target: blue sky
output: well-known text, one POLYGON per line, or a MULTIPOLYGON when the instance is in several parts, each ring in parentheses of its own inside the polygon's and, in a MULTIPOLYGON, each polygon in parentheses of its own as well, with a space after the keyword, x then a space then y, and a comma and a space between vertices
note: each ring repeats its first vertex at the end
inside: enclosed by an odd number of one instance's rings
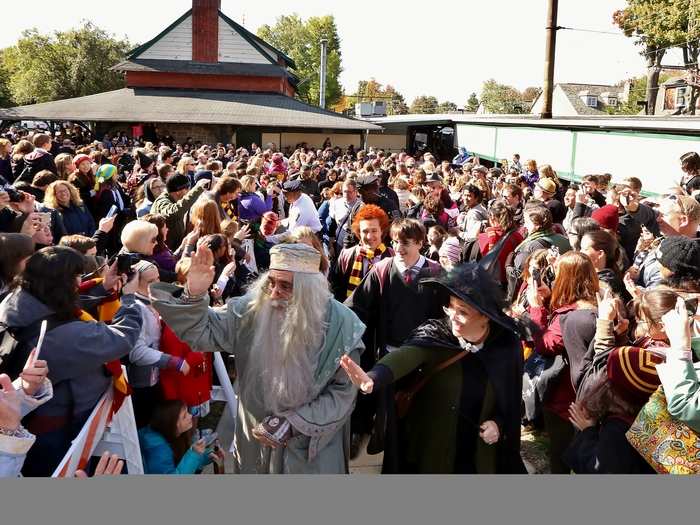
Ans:
MULTIPOLYGON (((328 14, 335 15, 342 44, 344 70, 341 80, 348 93, 354 91, 358 81, 374 77, 381 83, 394 85, 410 101, 417 95, 426 94, 463 105, 472 91, 479 92, 483 81, 492 78, 520 89, 542 85, 545 36, 546 0, 476 0, 415 2, 355 0, 351 2, 335 2, 316 0, 281 1, 223 0, 222 11, 254 32, 263 24, 273 24, 278 16, 295 12, 304 18, 328 14)), ((559 31, 556 80, 562 82, 609 83, 644 74, 644 62, 632 40, 623 36, 612 24, 612 12, 626 5, 624 0, 560 0, 559 26, 618 32, 614 35, 559 31)), ((128 36, 134 43, 142 43, 150 39, 191 7, 191 0, 173 0, 154 2, 139 0, 122 0, 116 3, 100 3, 93 0, 46 0, 34 3, 43 9, 25 10, 17 17, 6 7, 0 39, 0 47, 12 46, 25 28, 36 27, 43 32, 68 29, 84 18, 119 36, 128 36)), ((680 53, 674 51, 665 63, 679 63, 680 53)))

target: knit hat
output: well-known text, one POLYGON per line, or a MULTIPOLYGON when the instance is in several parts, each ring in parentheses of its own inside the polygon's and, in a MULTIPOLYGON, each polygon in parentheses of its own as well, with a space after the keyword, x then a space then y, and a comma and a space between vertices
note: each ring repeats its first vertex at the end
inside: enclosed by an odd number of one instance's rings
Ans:
POLYGON ((107 181, 111 180, 117 176, 118 172, 117 168, 113 165, 109 164, 106 164, 99 167, 96 173, 96 181, 99 185, 107 181))
POLYGON ((75 157, 73 162, 75 167, 76 167, 76 170, 82 162, 92 162, 89 156, 84 154, 80 154, 75 157))
POLYGON ((195 183, 199 182, 199 181, 204 179, 210 181, 210 183, 213 179, 213 174, 211 171, 207 170, 199 170, 195 175, 195 183))
POLYGON ((556 193, 557 189, 556 183, 550 178, 542 178, 537 182, 537 186, 544 192, 554 195, 556 193))
POLYGON ((172 174, 166 181, 166 188, 169 193, 175 193, 182 190, 188 190, 190 185, 189 179, 186 175, 178 174, 172 174))
POLYGON ((642 405, 648 401, 650 395, 657 390, 660 382, 655 366, 663 362, 663 358, 641 348, 633 347, 620 347, 614 349, 609 356, 607 366, 607 376, 615 392, 628 401, 637 405, 642 405))
POLYGON ((659 246, 658 251, 658 258, 661 265, 673 273, 674 277, 687 277, 698 278, 700 271, 700 243, 697 239, 692 239, 680 236, 666 237, 659 246))
POLYGON ((591 218, 594 220, 604 229, 610 230, 616 232, 618 228, 619 222, 618 208, 613 205, 607 205, 592 211, 591 218))
POLYGON ((440 257, 444 257, 454 264, 458 264, 460 262, 461 254, 461 247, 459 241, 456 237, 448 237, 444 242, 438 252, 440 257))

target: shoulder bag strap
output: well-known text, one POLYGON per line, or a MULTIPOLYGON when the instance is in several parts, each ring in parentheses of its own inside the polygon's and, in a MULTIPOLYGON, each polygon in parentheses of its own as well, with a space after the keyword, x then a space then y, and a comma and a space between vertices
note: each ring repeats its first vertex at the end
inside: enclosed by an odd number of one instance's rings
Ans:
POLYGON ((411 397, 415 396, 431 379, 441 371, 456 363, 468 355, 470 352, 468 349, 457 354, 442 362, 420 381, 409 390, 409 393, 411 397))

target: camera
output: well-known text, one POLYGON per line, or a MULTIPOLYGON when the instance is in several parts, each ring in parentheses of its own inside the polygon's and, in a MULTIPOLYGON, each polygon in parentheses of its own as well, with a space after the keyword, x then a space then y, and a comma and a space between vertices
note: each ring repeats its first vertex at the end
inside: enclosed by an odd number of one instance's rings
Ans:
POLYGON ((25 199, 25 195, 10 185, 8 184, 2 187, 2 191, 5 191, 8 195, 10 199, 10 202, 17 203, 23 202, 25 199))
POLYGON ((130 279, 133 275, 132 266, 138 263, 141 259, 140 255, 132 254, 121 254, 116 257, 117 265, 117 273, 120 275, 126 275, 130 279))

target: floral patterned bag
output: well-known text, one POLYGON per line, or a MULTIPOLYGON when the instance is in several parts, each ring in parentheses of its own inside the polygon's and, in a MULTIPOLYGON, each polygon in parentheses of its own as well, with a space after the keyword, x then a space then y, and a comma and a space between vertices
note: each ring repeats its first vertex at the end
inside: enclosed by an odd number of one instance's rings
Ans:
POLYGON ((700 435, 683 423, 673 418, 668 411, 666 398, 662 387, 659 387, 639 413, 626 435, 627 439, 639 454, 660 474, 675 474, 679 475, 700 474, 700 435))

